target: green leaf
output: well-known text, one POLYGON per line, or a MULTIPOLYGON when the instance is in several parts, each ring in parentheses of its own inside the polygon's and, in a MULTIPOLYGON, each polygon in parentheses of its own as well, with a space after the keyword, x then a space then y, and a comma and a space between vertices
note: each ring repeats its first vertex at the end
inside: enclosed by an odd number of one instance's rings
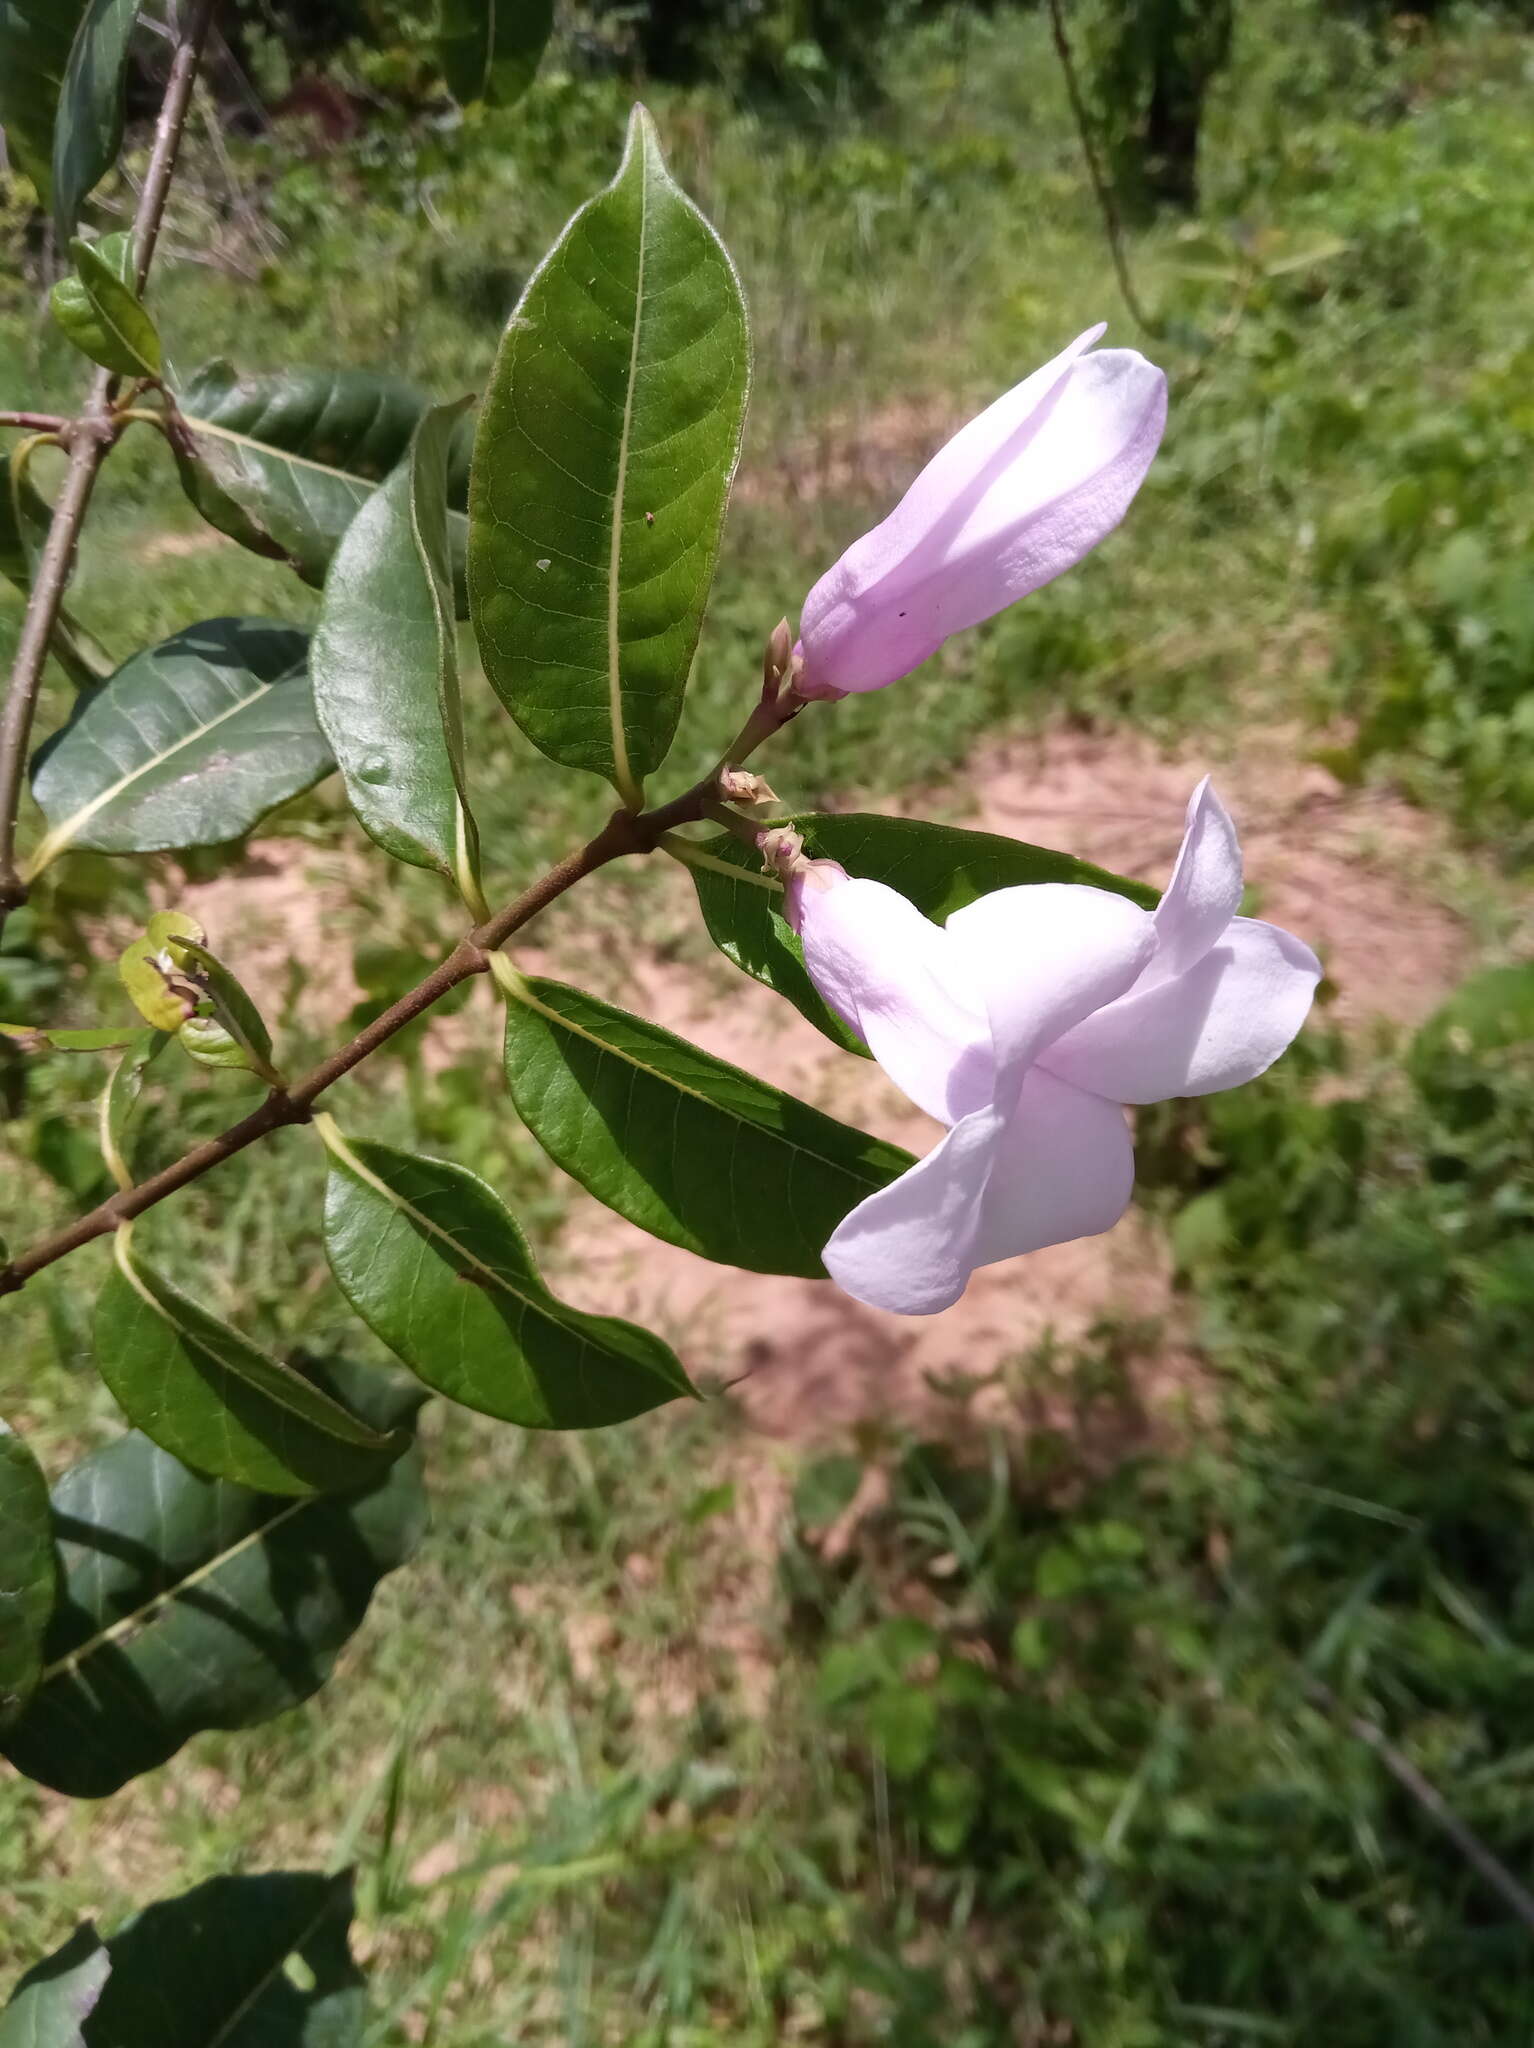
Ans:
POLYGON ((505 332, 481 413, 470 487, 469 579, 471 612, 485 672, 525 732, 551 759, 606 776, 629 802, 671 745, 701 624, 741 438, 749 371, 749 341, 740 284, 724 245, 666 170, 651 117, 636 107, 616 180, 578 212, 530 282, 505 332))
POLYGON ((353 1307, 391 1350, 425 1383, 466 1406, 530 1428, 593 1428, 622 1421, 693 1390, 681 1364, 660 1340, 625 1321, 573 1311, 549 1292, 512 1217, 486 1183, 462 1167, 373 1144, 348 1142, 326 1118, 320 1130, 333 1156, 325 1207, 326 1250, 336 1279, 353 1307))
POLYGON ((555 982, 525 979, 507 1001, 506 1064, 513 1099, 527 1127, 557 1164, 600 1200, 657 1237, 746 1270, 823 1277, 822 1247, 849 1210, 910 1166, 910 1155, 846 1126, 647 1022, 555 982))
POLYGON ((272 1064, 273 1047, 270 1033, 254 1002, 230 968, 202 942, 201 933, 171 942, 172 955, 186 963, 208 991, 207 1007, 211 1014, 200 1014, 179 1027, 178 1038, 191 1055, 207 1064, 238 1067, 254 1072, 274 1086, 281 1082, 272 1064), (199 1026, 213 1026, 228 1042, 232 1052, 211 1055, 199 1036, 199 1026))
POLYGON ((75 346, 97 363, 121 376, 158 378, 163 363, 158 331, 119 262, 78 236, 70 244, 77 277, 60 281, 50 296, 56 322, 75 346))
POLYGON ((69 65, 72 43, 86 0, 0 0, 0 119, 10 160, 31 180, 44 204, 50 199, 53 134, 62 83, 69 65))
MULTIPOLYGON (((62 1477, 52 1495, 64 1584, 44 1645, 46 1666, 30 1707, 0 1739, 0 1750, 24 1774, 69 1796, 99 1798, 165 1761, 200 1729, 254 1726, 308 1698, 324 1683, 341 1648, 360 1625, 377 1582, 409 1558, 425 1526, 419 1454, 412 1448, 365 1491, 348 1496, 278 1499, 198 1475, 135 1432, 94 1453, 62 1477)), ((399 1418, 398 1404, 373 1413, 380 1425, 399 1418)))
POLYGON ((0 1035, 16 1043, 25 1051, 50 1050, 75 1053, 96 1053, 120 1049, 128 1045, 136 1035, 134 1026, 53 1029, 0 1022, 0 1035))
MULTIPOLYGON (((1155 889, 1064 854, 1000 836, 896 817, 850 813, 795 817, 808 854, 837 861, 852 875, 883 882, 907 897, 925 915, 940 923, 957 909, 999 888, 1046 882, 1081 884, 1120 894, 1148 909, 1160 899, 1155 889)), ((781 886, 763 874, 758 854, 726 832, 698 846, 703 859, 690 868, 704 922, 714 943, 742 970, 786 998, 839 1046, 862 1053, 863 1043, 823 1003, 804 966, 801 943, 783 918, 781 886)))
POLYGON ((108 1950, 90 1925, 81 1926, 62 1947, 24 1975, 0 2016, 0 2048, 86 2048, 85 2024, 98 2002, 112 1966, 108 1950))
POLYGON ((84 201, 115 163, 123 136, 125 80, 129 49, 137 16, 137 0, 88 0, 74 36, 55 121, 52 154, 54 229, 61 243, 69 241, 84 201))
POLYGON ((148 852, 226 843, 246 835, 266 813, 318 781, 334 764, 316 720, 306 666, 307 635, 282 623, 250 618, 218 618, 199 623, 130 658, 34 758, 31 786, 50 828, 29 866, 34 875, 71 846, 110 853, 148 852))
MULTIPOLYGON (((35 560, 44 545, 51 521, 51 510, 26 473, 29 444, 23 440, 0 457, 0 576, 22 594, 31 591, 35 560)), ((93 689, 110 671, 111 664, 93 638, 61 607, 51 638, 50 651, 76 689, 93 689)), ((8 659, 0 662, 0 673, 8 667, 8 659)), ((8 600, 8 593, 0 590, 0 600, 8 600)))
POLYGON ((530 86, 553 28, 554 0, 440 0, 438 52, 445 80, 454 97, 463 105, 482 100, 502 107, 514 104, 530 86))
POLYGON ((177 1897, 147 1906, 95 1951, 111 1969, 82 2031, 74 2037, 88 2048, 350 2048, 359 2041, 366 2018, 365 1982, 350 1953, 349 1934, 353 1905, 351 1873, 278 1872, 214 1878, 177 1897))
MULTIPOLYGON (((319 587, 335 549, 376 486, 401 460, 430 401, 417 387, 397 378, 368 372, 296 370, 242 378, 226 360, 205 365, 176 395, 192 444, 177 454, 183 489, 209 523, 255 552, 290 562, 304 581, 319 587)), ((462 553, 466 522, 457 514, 450 521, 456 554, 462 553)))
POLYGON ((375 1432, 298 1371, 263 1352, 176 1289, 132 1250, 126 1230, 120 1228, 115 1243, 115 1269, 98 1298, 94 1324, 95 1351, 101 1376, 131 1423, 172 1454, 198 1470, 271 1493, 299 1494, 355 1488, 401 1454, 408 1440, 401 1432, 375 1432))
POLYGON ((477 891, 478 847, 467 799, 448 530, 447 471, 452 434, 469 401, 424 413, 405 460, 357 513, 332 561, 311 651, 316 710, 341 770, 353 808, 368 833, 391 855, 413 865, 431 867, 477 891))
POLYGON ((36 1462, 23 1440, 0 1420, 0 1728, 13 1720, 25 1705, 39 1678, 44 1633, 55 1601, 57 1570, 46 1483, 36 1462))
POLYGON ((123 1173, 131 1178, 130 1153, 126 1142, 129 1127, 140 1100, 147 1069, 170 1042, 170 1033, 151 1028, 136 1033, 112 1073, 103 1093, 100 1111, 100 1132, 102 1148, 110 1166, 114 1158, 122 1163, 123 1173))

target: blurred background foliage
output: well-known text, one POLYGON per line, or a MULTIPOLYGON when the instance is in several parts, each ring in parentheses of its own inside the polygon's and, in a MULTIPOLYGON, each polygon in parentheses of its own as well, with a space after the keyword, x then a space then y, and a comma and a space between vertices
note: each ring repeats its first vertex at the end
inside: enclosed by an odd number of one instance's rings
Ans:
MULTIPOLYGON (((770 772, 791 803, 921 798, 958 816, 976 748, 1068 727, 1220 752, 1274 731, 1347 784, 1400 789, 1445 831, 1445 872, 1400 874, 1402 949, 1414 888, 1448 892, 1478 969, 1422 1031, 1317 1023, 1282 1069, 1250 1090, 1141 1117, 1141 1193, 1176 1266, 1169 1315, 1008 1358, 994 1376, 1006 1407, 1049 1393, 1050 1424, 999 1435, 956 1385, 943 1446, 874 1426, 814 1453, 765 1444, 724 1400, 597 1438, 544 1440, 434 1412, 436 1527, 423 1562, 392 1581, 326 1699, 250 1736, 202 1736, 169 1768, 93 1810, 0 1782, 0 1966, 13 1975, 75 1921, 231 1868, 358 1857, 380 2043, 896 2043, 902 2046, 1524 2048, 1534 2032, 1534 1932, 1380 1756, 1386 1739, 1514 1875, 1534 1856, 1534 1438, 1534 971, 1521 964, 1534 824, 1533 11, 1349 0, 1089 0, 1066 18, 1174 400, 1167 446, 1125 534, 1077 574, 944 653, 901 692, 795 726, 770 772), (1136 1389, 1169 1356, 1187 1373, 1181 1419, 1147 1435, 1136 1389)), ((577 0, 534 92, 512 111, 458 114, 431 66, 428 9, 387 0, 240 0, 210 74, 153 304, 178 365, 354 362, 399 370, 444 397, 478 386, 519 285, 571 208, 607 175, 636 88, 742 267, 756 324, 757 380, 741 485, 674 768, 678 787, 718 751, 769 626, 963 414, 1103 314, 1131 342, 1043 11, 1007 0, 577 0)), ((334 787, 319 788, 270 827, 310 878, 312 911, 267 964, 264 993, 300 1054, 389 1001, 442 946, 442 902, 428 878, 368 861, 334 787), (351 1020, 323 1002, 329 980, 357 991, 351 1020)), ((215 611, 309 617, 312 599, 267 562, 204 542, 147 439, 113 461, 80 570, 78 612, 119 654, 215 611)), ((325 1353, 343 1319, 292 1219, 320 1172, 296 1136, 184 1199, 155 1247, 247 1327, 325 1353)), ((359 1081, 372 1134, 454 1154, 490 1178, 546 1244, 564 1220, 536 1150, 484 1083, 489 1025, 469 1009, 359 1081)), ((0 946, 0 1014, 88 1020, 110 989, 103 937, 147 908, 142 874, 90 856, 64 865, 0 946)), ((22 1239, 100 1194, 86 1073, 0 1052, 0 1234, 22 1239)), ((90 1255, 30 1287, 7 1321, 6 1401, 55 1463, 114 1427, 105 1406, 82 1422, 90 1255)), ((476 801, 496 888, 583 830, 591 792, 547 771, 471 689, 476 801)), ((35 311, 54 254, 16 179, 0 215, 0 403, 70 403, 78 380, 35 311)), ((671 898, 624 874, 581 899, 583 941, 695 965, 703 949, 671 898)), ((144 1165, 229 1120, 241 1083, 208 1081, 150 1105, 144 1165)), ((198 857, 191 880, 241 877, 240 850, 198 857)))

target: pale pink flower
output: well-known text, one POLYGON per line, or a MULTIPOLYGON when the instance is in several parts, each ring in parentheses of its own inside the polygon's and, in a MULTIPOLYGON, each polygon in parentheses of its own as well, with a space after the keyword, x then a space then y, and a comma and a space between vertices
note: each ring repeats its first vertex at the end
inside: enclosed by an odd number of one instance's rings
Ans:
POLYGON ((1288 1046, 1304 1021, 1322 968, 1308 947, 1272 924, 1236 916, 1244 879, 1234 825, 1205 778, 1189 802, 1184 839, 1169 884, 1154 913, 1089 885, 1043 884, 1001 889, 954 913, 940 929, 891 888, 819 861, 790 878, 787 907, 816 987, 912 1101, 951 1128, 928 1157, 850 1212, 823 1252, 829 1274, 854 1298, 902 1314, 936 1313, 958 1300, 975 1268, 1111 1228, 1127 1207, 1133 1183, 1133 1146, 1123 1106, 1227 1089, 1260 1075, 1288 1046))
POLYGON ((955 632, 988 618, 1073 566, 1120 523, 1159 445, 1166 418, 1166 377, 1135 350, 1086 352, 1105 330, 1098 324, 971 421, 933 457, 888 518, 852 545, 814 587, 802 607, 800 694, 831 697, 881 688, 911 671, 955 632))

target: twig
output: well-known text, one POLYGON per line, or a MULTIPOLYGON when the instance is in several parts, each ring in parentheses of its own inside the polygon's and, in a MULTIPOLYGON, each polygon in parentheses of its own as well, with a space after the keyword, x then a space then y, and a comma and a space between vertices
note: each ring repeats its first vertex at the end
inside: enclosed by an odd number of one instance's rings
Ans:
MULTIPOLYGON (((54 509, 23 620, 6 701, 0 713, 0 929, 9 910, 26 901, 27 890, 15 862, 15 835, 21 788, 34 713, 49 649, 73 567, 80 533, 101 465, 120 432, 110 413, 116 378, 100 369, 94 374, 80 416, 58 429, 70 452, 69 469, 54 509)), ((189 24, 175 50, 134 222, 137 289, 142 291, 156 245, 195 76, 217 0, 197 0, 189 24)))
POLYGON ((1147 312, 1136 291, 1125 254, 1122 225, 1111 183, 1103 171, 1092 137, 1090 119, 1086 109, 1063 16, 1061 0, 1048 0, 1052 32, 1081 148, 1104 227, 1121 295, 1132 318, 1146 335, 1154 339, 1164 339, 1165 327, 1147 312))
POLYGON ((0 410, 0 426, 41 433, 56 433, 70 423, 64 416, 24 410, 0 410))
POLYGON ((18 1291, 31 1276, 142 1213, 273 1131, 307 1121, 318 1097, 461 983, 490 969, 492 956, 512 935, 577 882, 619 856, 651 853, 673 826, 701 821, 716 784, 713 772, 670 803, 640 815, 619 809, 592 840, 549 870, 510 904, 471 930, 446 959, 374 1021, 286 1090, 274 1090, 255 1110, 217 1137, 207 1140, 143 1183, 122 1191, 0 1267, 0 1297, 18 1291))

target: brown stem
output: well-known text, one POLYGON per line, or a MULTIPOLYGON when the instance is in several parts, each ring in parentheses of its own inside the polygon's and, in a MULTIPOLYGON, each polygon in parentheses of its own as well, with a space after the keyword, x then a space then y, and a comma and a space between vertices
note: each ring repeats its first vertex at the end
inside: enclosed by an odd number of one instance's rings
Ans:
POLYGON ((511 903, 471 930, 451 954, 415 987, 350 1040, 287 1089, 274 1091, 255 1110, 217 1137, 207 1140, 143 1183, 120 1192, 0 1268, 0 1296, 18 1291, 33 1274, 134 1218, 257 1141, 283 1127, 307 1121, 317 1098, 456 986, 489 968, 490 955, 519 929, 581 879, 620 856, 651 852, 669 826, 699 821, 715 784, 711 775, 667 805, 640 816, 620 809, 589 843, 554 866, 511 903))
MULTIPOLYGON (((81 414, 59 430, 70 451, 69 468, 53 514, 26 608, 5 704, 0 713, 0 929, 8 912, 26 900, 27 890, 15 858, 16 821, 32 723, 49 648, 72 571, 79 538, 99 469, 121 430, 110 414, 116 379, 103 369, 93 376, 81 414)), ((137 288, 142 291, 159 233, 194 80, 217 0, 196 0, 188 26, 175 49, 134 221, 137 288)))
POLYGON ((1146 335, 1155 339, 1164 338, 1164 326, 1147 312, 1136 291, 1124 251, 1122 226, 1112 185, 1103 170, 1092 137, 1090 119, 1086 109, 1063 16, 1061 0, 1048 0, 1052 33, 1085 163, 1103 223, 1120 292, 1128 311, 1146 335))
POLYGON ((70 424, 64 416, 32 411, 0 409, 0 426, 42 433, 55 433, 70 424))

